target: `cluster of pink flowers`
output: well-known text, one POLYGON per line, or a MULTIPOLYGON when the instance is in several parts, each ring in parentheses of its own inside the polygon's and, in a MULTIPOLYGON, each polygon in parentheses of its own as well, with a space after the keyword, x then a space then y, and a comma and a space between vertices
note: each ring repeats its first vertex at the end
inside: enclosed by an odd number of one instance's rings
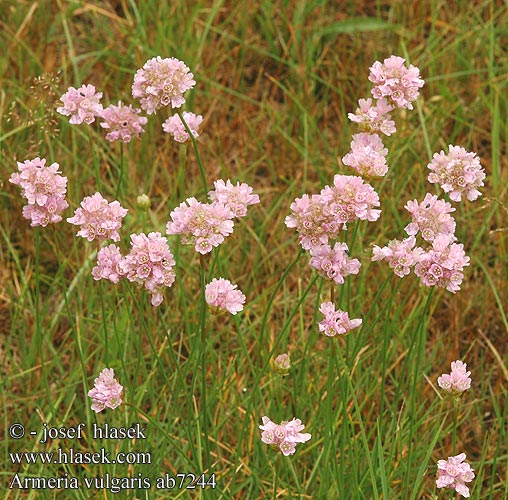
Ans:
POLYGON ((93 401, 91 408, 96 412, 100 412, 106 408, 115 409, 122 403, 121 395, 123 388, 114 377, 114 370, 109 368, 104 368, 99 375, 94 381, 94 386, 88 393, 88 395, 93 401))
POLYGON ((132 87, 132 93, 133 97, 140 100, 142 109, 146 111, 148 115, 156 113, 157 109, 170 105, 173 108, 178 108, 185 103, 184 93, 195 85, 194 77, 187 66, 181 61, 175 58, 162 58, 158 56, 147 61, 142 68, 138 69, 135 75, 132 87))
POLYGON ((119 242, 120 238, 118 231, 122 225, 122 220, 129 211, 122 207, 118 201, 108 202, 98 191, 94 195, 85 197, 81 203, 81 207, 76 209, 73 217, 66 219, 70 224, 82 226, 77 235, 87 239, 89 241, 97 240, 101 241, 109 239, 119 242))
POLYGON ((107 279, 113 283, 118 283, 123 274, 123 272, 119 265, 123 257, 122 256, 119 248, 115 244, 111 244, 104 247, 99 250, 97 256, 97 265, 92 270, 92 275, 95 280, 107 279))
POLYGON ((274 372, 284 376, 288 375, 291 367, 290 357, 289 353, 284 353, 279 355, 272 361, 272 365, 274 372))
POLYGON ((362 319, 349 319, 348 313, 341 310, 336 310, 334 304, 331 302, 326 302, 321 304, 319 311, 323 314, 324 318, 318 325, 320 331, 326 335, 332 337, 336 335, 342 335, 355 328, 359 327, 362 323, 362 319))
POLYGON ((451 363, 451 374, 444 374, 439 377, 437 381, 439 386, 445 391, 453 395, 460 395, 471 387, 471 381, 470 376, 471 372, 467 370, 467 365, 460 360, 458 360, 451 363))
POLYGON ((462 496, 468 498, 470 497, 469 487, 465 485, 474 479, 475 475, 470 465, 466 461, 466 453, 462 453, 458 455, 450 457, 446 460, 440 460, 437 462, 438 470, 438 476, 436 483, 437 488, 449 488, 453 489, 462 496))
POLYGON ((351 167, 355 170, 363 177, 382 177, 387 173, 388 169, 386 158, 388 151, 384 146, 378 134, 363 133, 353 135, 351 146, 351 151, 343 157, 342 161, 346 165, 351 167))
POLYGON ((394 273, 401 278, 409 274, 413 266, 420 261, 421 257, 425 253, 423 249, 419 247, 415 248, 416 242, 415 236, 411 236, 401 241, 397 240, 390 241, 386 247, 380 247, 374 244, 372 261, 376 261, 387 260, 390 267, 394 269, 394 273))
POLYGON ((294 454, 297 443, 303 443, 311 439, 311 434, 300 432, 305 428, 300 419, 293 418, 291 421, 284 421, 280 424, 276 424, 267 417, 263 415, 262 420, 263 424, 258 427, 263 431, 261 437, 262 442, 266 444, 271 445, 281 451, 286 456, 294 454))
POLYGON ((103 107, 99 100, 102 98, 102 92, 96 92, 94 85, 83 85, 78 89, 73 87, 69 87, 66 93, 64 93, 60 99, 64 105, 57 108, 57 112, 66 116, 70 116, 69 122, 72 124, 79 124, 83 123, 90 124, 94 122, 96 117, 101 117, 103 111, 103 107))
POLYGON ((346 276, 353 274, 358 274, 361 265, 358 259, 350 258, 348 254, 348 247, 346 243, 337 242, 332 248, 329 244, 315 246, 310 249, 310 266, 317 270, 318 274, 324 278, 333 281, 337 284, 343 284, 346 276))
POLYGON ((27 219, 31 220, 31 226, 46 226, 50 223, 56 223, 62 220, 62 212, 69 206, 65 198, 67 186, 67 178, 60 175, 58 163, 54 163, 46 167, 46 160, 38 158, 31 160, 27 160, 23 163, 17 162, 18 168, 18 172, 13 173, 9 179, 10 182, 21 187, 22 191, 22 196, 27 199, 28 204, 23 209, 23 216, 27 219))
POLYGON ((428 177, 429 183, 438 183, 445 192, 449 193, 450 199, 456 202, 461 201, 463 195, 470 201, 476 200, 481 194, 477 188, 485 185, 482 181, 486 178, 485 172, 476 153, 466 151, 463 147, 450 145, 448 155, 443 151, 434 154, 433 159, 427 166, 431 171, 428 177))
POLYGON ((406 59, 396 56, 391 56, 382 62, 376 61, 370 69, 369 79, 374 85, 372 91, 372 95, 377 99, 386 98, 395 106, 401 108, 413 109, 412 102, 418 97, 420 88, 424 86, 424 81, 420 78, 419 69, 411 64, 408 69, 404 65, 406 59))
POLYGON ((205 288, 205 298, 207 303, 215 314, 218 314, 224 312, 228 312, 234 315, 243 310, 243 305, 245 302, 246 297, 241 291, 237 289, 237 285, 232 283, 228 280, 221 278, 218 279, 214 278, 205 288))
POLYGON ((138 138, 144 131, 143 127, 147 122, 147 118, 143 116, 139 116, 141 110, 137 108, 135 109, 130 105, 126 106, 120 100, 117 105, 111 105, 104 109, 101 115, 103 122, 100 123, 101 127, 107 129, 106 140, 113 142, 119 140, 125 143, 129 142, 134 138, 138 138))
POLYGON ((247 207, 251 205, 261 203, 258 195, 253 193, 253 188, 244 183, 233 185, 229 179, 225 181, 221 179, 214 182, 215 189, 210 191, 208 194, 211 201, 222 203, 230 208, 236 218, 241 218, 247 215, 247 207))
POLYGON ((395 108, 389 104, 385 98, 383 98, 376 100, 374 105, 372 98, 366 99, 359 99, 356 114, 348 113, 349 120, 360 124, 361 128, 368 132, 378 133, 379 132, 389 136, 396 132, 395 122, 391 119, 390 112, 395 108))
POLYGON ((412 217, 412 222, 404 228, 406 233, 411 236, 417 235, 419 231, 426 242, 433 242, 435 238, 441 235, 453 236, 456 226, 454 218, 448 214, 456 210, 448 202, 438 199, 437 195, 432 195, 427 193, 423 201, 419 204, 416 200, 407 202, 405 207, 412 217))
POLYGON ((167 234, 181 234, 181 243, 193 245, 196 251, 202 254, 208 253, 224 241, 225 237, 229 236, 233 231, 234 224, 233 221, 234 215, 230 208, 223 203, 215 202, 207 204, 200 202, 192 197, 183 202, 170 213, 171 221, 168 222, 166 228, 167 234))
POLYGON ((168 247, 166 239, 158 232, 152 232, 147 235, 143 233, 139 234, 132 234, 130 238, 132 247, 129 253, 117 264, 122 274, 130 281, 143 286, 151 295, 151 304, 157 307, 163 302, 163 296, 162 292, 164 287, 171 287, 175 280, 175 273, 173 269, 175 262, 173 256, 168 247))
MULTIPOLYGON (((173 136, 175 141, 183 143, 190 139, 190 137, 179 115, 175 114, 167 119, 162 126, 163 130, 173 136)), ((196 115, 193 113, 183 111, 183 118, 185 122, 195 138, 199 136, 198 130, 203 120, 202 115, 196 115)))

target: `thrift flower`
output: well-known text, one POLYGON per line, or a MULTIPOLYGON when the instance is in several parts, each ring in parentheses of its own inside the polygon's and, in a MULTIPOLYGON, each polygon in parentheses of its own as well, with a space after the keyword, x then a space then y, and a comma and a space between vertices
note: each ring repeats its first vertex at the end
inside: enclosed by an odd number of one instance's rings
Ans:
POLYGON ((265 415, 262 419, 263 425, 258 426, 262 431, 261 439, 263 443, 271 445, 278 449, 286 456, 294 454, 295 450, 297 444, 305 442, 311 439, 311 434, 307 433, 301 433, 305 426, 302 423, 300 419, 293 418, 290 422, 284 421, 280 424, 276 424, 267 417, 265 415))
POLYGON ((73 217, 66 219, 70 224, 82 226, 77 235, 87 239, 89 241, 96 239, 100 241, 111 239, 118 242, 120 238, 118 231, 122 225, 122 220, 129 211, 122 207, 118 201, 108 202, 100 193, 96 192, 95 194, 84 198, 81 203, 81 207, 76 209, 73 217))
POLYGON ((320 245, 310 249, 310 266, 316 269, 319 275, 338 284, 343 284, 345 277, 351 274, 358 274, 361 265, 358 259, 349 258, 347 244, 336 242, 333 248, 328 245, 320 245))
POLYGON ((363 319, 356 319, 350 320, 347 312, 344 312, 340 310, 336 310, 334 304, 331 302, 322 303, 319 310, 323 314, 324 318, 318 325, 320 331, 326 335, 332 337, 336 335, 341 335, 346 333, 352 329, 356 328, 361 325, 363 319))
POLYGON ((388 113, 394 109, 385 98, 377 99, 375 105, 373 105, 373 100, 369 98, 367 99, 359 99, 359 106, 356 111, 356 114, 348 113, 349 119, 354 122, 359 123, 362 128, 367 131, 376 133, 380 132, 388 136, 396 132, 395 124, 388 113))
POLYGON ((23 208, 23 216, 31 221, 31 226, 46 226, 50 223, 56 223, 62 220, 61 214, 68 206, 65 197, 67 186, 67 178, 60 175, 58 162, 46 167, 46 160, 38 158, 31 160, 27 160, 22 163, 17 161, 18 171, 10 176, 9 181, 21 187, 22 191, 22 196, 27 199, 28 205, 23 208))
MULTIPOLYGON (((173 136, 175 141, 182 143, 186 142, 190 137, 179 115, 175 114, 165 121, 162 126, 163 130, 173 136)), ((193 113, 183 111, 183 117, 185 122, 195 138, 199 137, 198 129, 204 118, 200 115, 196 115, 193 113)))
POLYGON ((376 261, 387 260, 390 267, 394 269, 394 273, 398 276, 402 278, 410 273, 411 268, 419 261, 424 252, 422 248, 416 247, 415 249, 416 240, 415 236, 411 236, 401 241, 397 240, 390 241, 387 246, 381 248, 374 244, 372 261, 376 261))
POLYGON ((436 286, 444 288, 453 293, 459 290, 463 279, 463 268, 469 265, 470 259, 466 256, 463 248, 463 244, 452 243, 453 239, 446 235, 441 234, 434 239, 431 249, 423 254, 414 268, 415 273, 420 279, 423 284, 427 286, 436 286))
POLYGON ((290 359, 290 355, 286 353, 278 355, 272 362, 272 365, 274 372, 279 374, 283 376, 287 376, 291 367, 290 359))
POLYGON ((208 194, 211 201, 216 201, 222 203, 230 208, 236 218, 244 217, 247 213, 247 206, 260 203, 259 195, 253 193, 253 188, 245 183, 233 185, 229 179, 225 182, 221 179, 214 182, 215 190, 210 191, 208 194))
POLYGON ((483 182, 486 176, 485 172, 476 153, 468 152, 463 147, 450 145, 448 155, 443 152, 433 154, 433 161, 427 165, 431 172, 428 177, 428 181, 432 183, 438 183, 446 193, 449 193, 450 199, 456 202, 461 201, 463 195, 470 201, 476 200, 481 194, 477 188, 485 185, 483 182))
POLYGON ((417 235, 420 231, 424 240, 431 242, 440 234, 451 236, 455 233, 455 220, 449 214, 455 210, 450 203, 443 200, 438 200, 438 196, 427 193, 423 201, 419 205, 417 200, 407 202, 405 206, 406 210, 411 214, 412 222, 404 228, 408 235, 417 235))
POLYGON ((138 116, 142 110, 137 108, 135 109, 130 105, 126 106, 120 100, 117 105, 111 105, 104 109, 101 115, 103 122, 100 123, 101 127, 107 129, 106 140, 113 142, 119 140, 125 143, 129 142, 134 138, 138 138, 144 131, 143 127, 147 122, 147 118, 143 116, 138 116))
POLYGON ((99 250, 97 256, 97 265, 92 270, 92 275, 95 281, 96 280, 106 279, 116 284, 123 274, 123 272, 120 267, 120 263, 122 259, 122 256, 118 247, 113 244, 104 247, 99 250))
POLYGON ((451 373, 441 375, 438 379, 438 385, 445 391, 453 395, 460 395, 471 387, 471 381, 470 376, 471 372, 466 370, 467 365, 461 361, 458 360, 451 363, 451 373))
POLYGON ((342 158, 344 164, 353 168, 363 177, 382 177, 387 173, 388 169, 386 162, 386 156, 388 151, 384 146, 380 137, 376 134, 362 133, 353 135, 353 139, 351 143, 351 151, 342 158))
POLYGON ((374 208, 380 206, 379 196, 371 185, 367 183, 359 176, 334 175, 334 187, 327 186, 321 190, 321 194, 324 204, 324 211, 325 215, 333 215, 337 222, 345 228, 347 223, 358 219, 363 220, 374 221, 379 218, 381 211, 374 208))
POLYGON ((167 234, 180 234, 182 237, 182 244, 193 244, 196 251, 202 254, 208 253, 215 247, 222 243, 227 236, 232 233, 234 224, 232 220, 234 215, 230 208, 223 203, 215 202, 210 204, 206 204, 199 202, 194 198, 189 198, 171 212, 170 216, 172 220, 167 223, 167 234))
POLYGON ((343 224, 336 221, 332 214, 327 213, 328 209, 321 195, 315 194, 311 196, 304 194, 301 198, 297 198, 290 206, 291 214, 285 218, 285 223, 288 228, 295 228, 299 234, 299 241, 303 249, 308 250, 316 246, 327 244, 329 239, 337 236, 343 224))
POLYGON ((88 392, 88 396, 92 399, 93 403, 91 407, 97 413, 106 408, 115 409, 122 403, 121 395, 123 388, 114 377, 114 369, 105 368, 95 380, 94 383, 94 387, 88 392))
POLYGON ((223 312, 228 312, 235 315, 242 310, 246 297, 240 290, 237 290, 237 285, 232 283, 228 280, 222 278, 218 279, 214 278, 205 288, 205 297, 207 304, 211 307, 213 312, 217 314, 223 312))
POLYGON ((70 116, 69 124, 79 124, 83 123, 90 124, 95 121, 95 117, 100 117, 103 110, 102 104, 99 102, 103 94, 97 91, 93 85, 83 85, 78 89, 71 87, 64 93, 60 99, 64 105, 57 108, 57 112, 63 115, 70 116))
POLYGON ((134 98, 140 99, 142 109, 146 111, 149 115, 154 113, 161 107, 170 105, 173 108, 179 108, 185 101, 183 94, 195 85, 194 76, 183 62, 175 58, 162 58, 158 56, 147 61, 142 68, 137 70, 132 87, 132 94, 134 98))
POLYGON ((465 483, 471 482, 475 476, 474 472, 470 465, 466 461, 466 453, 462 453, 458 455, 450 457, 446 460, 439 460, 437 464, 438 466, 438 476, 436 482, 437 488, 443 488, 445 487, 453 489, 462 496, 468 498, 470 497, 469 489, 465 483))
POLYGON ((173 269, 175 262, 173 256, 168 247, 166 239, 158 232, 150 232, 147 237, 144 233, 138 234, 132 234, 130 238, 132 247, 130 253, 123 259, 119 263, 120 272, 125 275, 129 281, 134 282, 144 286, 151 296, 151 304, 157 307, 163 302, 163 296, 162 292, 165 287, 171 287, 175 280, 175 273, 173 269))
POLYGON ((408 69, 404 65, 406 59, 396 56, 392 56, 384 60, 383 65, 377 60, 370 69, 369 80, 375 84, 371 94, 377 99, 385 97, 393 104, 397 107, 402 108, 413 109, 412 102, 418 97, 419 93, 418 89, 424 86, 424 82, 420 77, 419 69, 411 64, 408 69))

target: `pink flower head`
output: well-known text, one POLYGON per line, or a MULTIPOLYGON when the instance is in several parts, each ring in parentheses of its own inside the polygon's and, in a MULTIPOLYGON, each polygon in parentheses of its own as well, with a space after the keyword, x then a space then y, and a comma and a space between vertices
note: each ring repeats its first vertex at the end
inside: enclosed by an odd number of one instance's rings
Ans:
POLYGON ((114 377, 114 369, 105 368, 94 381, 94 387, 88 392, 88 396, 92 399, 93 403, 91 407, 97 413, 106 408, 115 409, 122 403, 121 395, 123 388, 114 377))
POLYGON ((104 247, 99 250, 97 256, 97 265, 92 270, 92 275, 95 281, 96 280, 106 279, 116 284, 119 280, 123 273, 120 267, 120 263, 122 259, 122 256, 118 247, 113 244, 104 247))
POLYGON ((137 108, 135 109, 130 105, 126 106, 120 100, 117 105, 111 105, 103 110, 101 117, 104 121, 100 123, 101 127, 107 129, 106 140, 113 142, 119 140, 125 143, 129 142, 134 138, 138 138, 144 131, 143 127, 147 122, 147 118, 143 116, 139 116, 141 110, 137 108))
POLYGON ((453 489, 462 496, 468 498, 470 497, 469 489, 465 483, 471 482, 475 476, 474 472, 470 465, 466 461, 466 453, 462 453, 458 455, 450 457, 446 460, 439 460, 437 464, 438 468, 437 472, 438 476, 436 482, 437 488, 443 488, 445 487, 453 489))
POLYGON ((427 286, 436 286, 444 288, 453 293, 459 290, 463 279, 463 268, 469 265, 470 259, 466 256, 463 248, 463 244, 452 243, 454 238, 441 234, 433 241, 432 248, 423 254, 414 269, 415 273, 420 279, 423 284, 427 286))
POLYGON ((336 221, 332 214, 326 213, 328 209, 321 195, 315 194, 311 196, 304 194, 301 198, 297 198, 290 206, 292 213, 285 218, 285 223, 288 228, 295 228, 299 234, 300 243, 303 249, 308 250, 316 246, 327 244, 330 237, 335 237, 339 232, 343 224, 336 221))
POLYGON ((245 183, 233 185, 229 179, 225 182, 221 179, 214 182, 215 190, 213 190, 208 193, 209 197, 212 202, 216 201, 222 203, 230 208, 236 218, 240 218, 246 216, 247 212, 247 206, 260 203, 259 195, 253 193, 253 188, 245 183))
POLYGON ((272 361, 272 365, 274 372, 284 376, 288 375, 289 371, 291 367, 290 357, 289 353, 284 353, 279 355, 272 361))
POLYGON ((209 253, 215 247, 222 243, 227 236, 233 232, 233 220, 234 215, 230 208, 223 203, 215 202, 208 204, 201 203, 194 198, 189 198, 171 212, 170 216, 172 220, 167 223, 167 234, 180 234, 182 237, 182 244, 193 244, 196 251, 202 254, 209 253))
POLYGON ((129 281, 134 282, 144 286, 151 296, 151 304, 157 307, 163 302, 163 291, 164 287, 171 287, 175 280, 175 273, 173 269, 175 262, 172 254, 169 249, 166 239, 158 232, 150 232, 147 237, 144 233, 131 235, 131 243, 132 247, 130 253, 123 259, 119 263, 120 272, 125 275, 129 281))
POLYGON ((377 99, 385 97, 393 104, 397 107, 402 108, 413 109, 412 102, 418 97, 419 93, 418 89, 424 86, 424 82, 420 77, 419 69, 411 64, 408 69, 404 65, 406 59, 396 56, 392 56, 384 60, 383 65, 377 60, 370 69, 369 80, 375 84, 371 94, 377 99))
MULTIPOLYGON (((182 143, 186 142, 190 137, 179 115, 175 114, 165 121, 162 126, 163 130, 173 136, 175 141, 182 143)), ((183 117, 185 122, 195 138, 199 136, 198 130, 203 120, 202 115, 196 115, 193 113, 183 111, 183 117)))
POLYGON ((460 395, 471 387, 470 371, 466 371, 467 365, 461 361, 458 360, 451 363, 451 373, 441 375, 438 379, 438 385, 447 392, 453 395, 460 395))
POLYGON ((147 61, 142 68, 137 70, 132 87, 132 97, 140 99, 142 109, 146 111, 149 115, 154 113, 161 107, 170 105, 173 108, 179 108, 185 101, 183 94, 195 85, 194 76, 183 62, 175 58, 162 58, 158 56, 147 61))
POLYGON ((338 284, 343 284, 345 277, 351 274, 358 274, 361 265, 358 259, 349 258, 347 244, 337 242, 332 249, 328 244, 316 246, 310 249, 310 266, 316 269, 319 275, 338 284))
POLYGON ((428 177, 428 181, 432 183, 438 183, 445 192, 449 193, 450 199, 456 202, 461 201, 463 194, 470 201, 476 200, 481 194, 477 188, 485 185, 482 181, 486 178, 485 172, 476 153, 468 152, 463 147, 450 145, 448 155, 443 152, 433 154, 433 161, 427 165, 431 172, 428 177))
POLYGON ((311 439, 311 434, 307 433, 300 433, 305 428, 300 419, 293 418, 291 421, 284 421, 280 424, 276 424, 267 417, 263 415, 262 419, 263 425, 258 426, 262 431, 261 439, 263 443, 270 445, 278 449, 286 456, 294 454, 296 446, 296 444, 305 442, 311 439))
POLYGON ((362 319, 349 319, 348 313, 340 310, 336 310, 334 304, 331 302, 322 303, 319 310, 323 314, 324 318, 318 325, 320 331, 326 335, 332 337, 336 335, 341 335, 346 333, 352 329, 359 327, 362 323, 362 319))
POLYGON ((455 220, 449 214, 455 210, 450 203, 438 199, 437 195, 432 195, 427 193, 423 201, 419 204, 416 200, 407 202, 405 206, 406 210, 411 214, 412 222, 404 228, 408 235, 416 235, 421 232, 423 239, 431 243, 438 235, 443 234, 451 237, 455 231, 455 220))
POLYGON ((129 211, 122 207, 118 201, 108 202, 100 193, 96 192, 95 194, 84 198, 81 203, 81 207, 76 209, 73 217, 66 219, 70 224, 82 226, 77 235, 87 239, 89 241, 96 239, 100 241, 111 239, 118 242, 120 238, 118 231, 122 225, 122 220, 129 211))
POLYGON ((228 312, 235 315, 240 311, 243 310, 243 305, 245 302, 246 297, 241 291, 237 289, 237 285, 232 283, 228 280, 222 278, 218 279, 214 278, 205 288, 205 298, 207 303, 212 309, 213 313, 228 312))
POLYGON ((388 102, 384 97, 375 101, 376 105, 373 105, 373 100, 369 98, 367 99, 359 99, 359 106, 356 111, 356 114, 348 113, 348 117, 352 121, 360 124, 362 129, 371 132, 376 133, 380 132, 388 136, 396 132, 395 123, 391 118, 389 114, 394 108, 388 102))
POLYGON ((387 260, 390 267, 394 269, 394 273, 398 276, 402 278, 410 273, 411 268, 419 261, 424 252, 422 248, 416 247, 415 249, 416 240, 415 236, 411 236, 401 241, 397 240, 390 241, 387 246, 381 248, 374 244, 372 261, 376 261, 387 260))
POLYGON ((381 211, 374 208, 380 206, 379 196, 371 185, 366 183, 360 176, 334 175, 334 187, 327 186, 321 190, 321 195, 324 205, 324 211, 325 215, 333 215, 337 223, 341 225, 345 228, 347 223, 358 219, 363 220, 374 221, 379 218, 381 211))
POLYGON ((64 93, 60 99, 64 105, 57 108, 57 112, 63 115, 70 116, 70 124, 80 124, 84 122, 90 124, 95 121, 95 117, 99 117, 103 110, 102 104, 99 102, 103 94, 97 91, 93 85, 83 85, 78 89, 71 87, 64 93))
POLYGON ((22 163, 17 161, 18 171, 10 176, 9 181, 21 187, 22 191, 22 196, 27 199, 28 203, 23 209, 23 216, 31 221, 31 226, 46 226, 50 223, 56 223, 62 220, 61 214, 68 206, 65 197, 67 185, 67 178, 60 175, 58 163, 54 163, 49 166, 45 166, 47 160, 38 158, 31 160, 27 160, 22 163))
POLYGON ((353 139, 351 143, 351 151, 343 157, 342 161, 346 165, 351 167, 364 177, 382 177, 387 173, 388 169, 386 162, 386 156, 388 151, 384 146, 380 137, 376 134, 362 133, 353 135, 353 139))

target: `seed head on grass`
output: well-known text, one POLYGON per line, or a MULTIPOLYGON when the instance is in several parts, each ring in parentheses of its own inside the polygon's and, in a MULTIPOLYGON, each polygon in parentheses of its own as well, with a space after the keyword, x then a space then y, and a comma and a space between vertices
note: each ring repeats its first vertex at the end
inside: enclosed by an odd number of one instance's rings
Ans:
POLYGON ((77 235, 87 239, 89 241, 97 240, 101 241, 109 239, 119 242, 120 238, 118 231, 121 227, 123 218, 127 215, 128 209, 123 208, 118 201, 108 202, 98 191, 94 195, 85 197, 82 201, 80 207, 76 209, 73 217, 66 219, 70 224, 82 226, 77 235))
POLYGON ((355 328, 359 327, 362 323, 362 319, 349 319, 348 313, 341 310, 336 310, 334 304, 331 302, 326 302, 321 304, 319 311, 323 314, 324 318, 318 325, 320 331, 326 335, 331 337, 344 334, 355 328))
POLYGON ((94 386, 88 393, 88 395, 93 401, 91 408, 98 413, 106 408, 115 409, 122 403, 121 395, 123 388, 114 377, 114 370, 106 367, 94 381, 94 386))
POLYGON ((31 226, 46 226, 50 223, 59 223, 62 219, 61 213, 69 206, 65 198, 67 186, 67 178, 60 175, 58 162, 46 167, 46 160, 38 158, 31 160, 26 160, 24 163, 18 162, 18 172, 13 173, 8 180, 22 188, 22 196, 27 199, 28 203, 23 209, 23 216, 27 219, 31 220, 31 226))
POLYGON ((393 55, 382 62, 376 61, 370 69, 369 80, 375 84, 372 90, 373 97, 377 99, 386 98, 394 105, 400 108, 413 109, 412 102, 415 101, 419 94, 418 89, 424 86, 424 82, 420 77, 419 69, 411 64, 408 69, 404 65, 406 59, 393 55))
POLYGON ((433 160, 427 165, 431 172, 428 177, 429 183, 438 183, 445 192, 449 193, 450 199, 459 203, 464 195, 470 202, 475 200, 482 194, 477 188, 485 185, 483 182, 486 176, 485 172, 476 153, 466 151, 463 147, 450 145, 448 155, 443 151, 433 154, 433 160))
POLYGON ((212 202, 216 201, 224 204, 230 208, 236 218, 241 218, 247 215, 247 207, 254 204, 261 203, 258 195, 253 193, 253 188, 247 184, 238 182, 234 186, 228 178, 227 182, 221 179, 214 182, 215 189, 209 192, 209 197, 212 202))
POLYGON ((376 134, 363 133, 353 135, 350 152, 343 157, 342 161, 345 165, 349 166, 358 172, 362 177, 383 177, 388 171, 388 167, 386 163, 386 156, 389 152, 384 146, 380 136, 376 134))
POLYGON ((83 85, 78 89, 71 87, 64 93, 60 99, 64 105, 57 108, 57 112, 66 116, 70 116, 69 123, 74 124, 79 124, 83 123, 90 124, 94 122, 96 117, 100 117, 103 110, 103 105, 99 102, 102 97, 102 92, 97 92, 93 85, 83 85))
POLYGON ((141 111, 139 108, 133 108, 132 105, 125 105, 119 100, 117 105, 111 105, 104 109, 101 115, 102 121, 99 125, 109 131, 106 135, 106 141, 113 142, 119 140, 125 143, 129 143, 132 139, 137 138, 144 132, 143 125, 147 124, 147 118, 139 115, 141 111))
POLYGON ((228 280, 221 278, 218 279, 214 278, 205 288, 205 297, 206 301, 213 313, 218 314, 225 312, 228 312, 234 315, 243 310, 243 305, 245 302, 246 297, 241 291, 237 289, 237 285, 232 283, 228 280))
POLYGON ((175 262, 172 254, 169 249, 166 239, 158 232, 152 232, 147 235, 143 233, 131 235, 131 243, 132 247, 130 253, 121 260, 118 264, 122 274, 130 281, 143 286, 151 294, 151 304, 157 307, 163 302, 163 291, 164 287, 171 287, 175 280, 175 273, 173 269, 175 262))
POLYGON ((286 456, 294 454, 297 443, 303 443, 311 439, 311 434, 307 433, 300 433, 305 428, 300 419, 293 418, 291 421, 284 421, 280 424, 276 424, 267 417, 263 415, 262 420, 263 424, 258 427, 263 431, 261 437, 262 442, 266 444, 271 445, 282 452, 286 456))
POLYGON ((468 498, 470 497, 469 489, 465 483, 471 482, 475 476, 472 468, 466 461, 466 453, 462 453, 458 455, 450 457, 446 460, 439 460, 437 464, 438 466, 438 476, 436 482, 437 488, 443 488, 445 487, 453 489, 462 496, 468 498))
POLYGON ((471 387, 471 382, 470 376, 471 372, 467 370, 467 364, 459 360, 458 360, 451 363, 451 373, 441 375, 438 379, 438 385, 446 392, 454 396, 460 395, 471 387))
MULTIPOLYGON (((179 115, 175 114, 165 121, 162 126, 163 130, 173 136, 174 140, 181 143, 188 141, 190 137, 179 115)), ((193 113, 183 111, 183 118, 195 138, 199 137, 198 130, 203 120, 202 115, 196 115, 193 113)))
POLYGON ((134 98, 140 99, 141 107, 148 115, 156 113, 157 109, 167 106, 174 108, 178 108, 185 103, 184 93, 195 85, 194 76, 183 62, 175 58, 164 58, 157 56, 147 61, 142 68, 137 70, 132 87, 132 94, 134 98))
POLYGON ((196 251, 203 255, 208 253, 215 247, 222 243, 226 237, 232 233, 234 225, 233 221, 234 215, 230 208, 223 203, 215 202, 208 204, 202 203, 192 197, 181 203, 181 205, 173 210, 170 215, 172 220, 167 223, 166 229, 168 234, 180 234, 182 243, 187 244, 194 245, 196 251))

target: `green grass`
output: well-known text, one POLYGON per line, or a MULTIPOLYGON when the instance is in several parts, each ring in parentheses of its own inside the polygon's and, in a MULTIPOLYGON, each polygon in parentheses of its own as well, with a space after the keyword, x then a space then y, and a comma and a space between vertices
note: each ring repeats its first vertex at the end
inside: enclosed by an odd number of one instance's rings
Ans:
POLYGON ((0 3, 0 204, 0 391, 4 433, 1 446, 0 490, 6 498, 212 498, 416 499, 453 498, 452 491, 435 489, 436 461, 464 451, 477 476, 471 484, 471 499, 508 498, 508 356, 507 163, 508 9, 504 2, 351 2, 295 1, 225 2, 85 1, 21 2, 6 0, 0 3), (262 198, 235 227, 235 233, 201 262, 195 250, 167 237, 176 261, 176 281, 157 310, 147 294, 130 283, 95 282, 90 275, 98 247, 75 236, 76 228, 65 222, 35 231, 21 215, 24 201, 8 179, 18 162, 38 156, 58 162, 68 181, 68 218, 84 197, 98 190, 109 200, 116 198, 130 211, 122 226, 120 246, 127 252, 130 233, 164 231, 170 212, 190 195, 205 201, 203 170, 208 187, 218 178, 249 183, 262 198), (382 181, 372 181, 381 198, 382 217, 375 223, 360 222, 345 234, 352 255, 362 261, 361 271, 335 290, 336 302, 364 324, 346 337, 331 339, 318 333, 319 304, 330 299, 330 286, 312 271, 293 231, 283 225, 293 199, 318 191, 338 174, 352 174, 336 161, 348 152, 351 135, 358 131, 346 116, 370 93, 369 66, 393 54, 401 55, 419 68, 426 83, 413 110, 396 114, 397 133, 383 140, 389 151, 389 173, 382 181), (456 206, 457 236, 472 260, 458 294, 421 287, 413 274, 400 281, 384 263, 370 262, 372 247, 400 237, 409 218, 403 204, 437 190, 426 181, 428 159, 451 143, 477 152, 488 175, 481 199, 456 206), (198 84, 186 94, 184 109, 205 116, 198 144, 177 145, 161 130, 167 109, 150 118, 141 139, 122 146, 106 142, 100 126, 73 126, 54 110, 66 88, 92 82, 103 93, 105 104, 132 101, 131 88, 134 72, 153 56, 180 58, 190 67, 198 84), (149 452, 151 464, 12 464, 10 452, 59 450, 86 452, 149 452), (313 437, 287 459, 262 443, 258 427, 264 414, 276 421, 300 418, 313 437), (236 283, 247 297, 245 310, 235 316, 212 317, 203 307, 202 283, 220 275, 236 283), (124 389, 124 403, 116 410, 94 414, 87 393, 101 369, 111 366, 124 389), (443 399, 436 382, 455 359, 464 359, 472 373, 472 388, 461 398, 456 423, 452 403, 443 399), (146 476, 152 482, 168 473, 216 474, 216 489, 142 489, 133 479, 146 476), (14 473, 30 476, 78 477, 81 489, 9 490, 14 473), (120 426, 139 422, 146 430, 146 439, 93 440, 92 423, 120 426), (43 422, 52 427, 73 427, 85 422, 83 439, 58 439, 39 444, 43 422), (84 476, 132 478, 122 493, 84 488, 84 476), (285 379, 274 373, 269 361, 282 351, 291 353, 292 369, 285 379), (9 438, 8 429, 15 421, 24 424, 28 435, 18 440, 9 438), (136 197, 148 193, 152 206, 147 213, 137 208, 136 197))

